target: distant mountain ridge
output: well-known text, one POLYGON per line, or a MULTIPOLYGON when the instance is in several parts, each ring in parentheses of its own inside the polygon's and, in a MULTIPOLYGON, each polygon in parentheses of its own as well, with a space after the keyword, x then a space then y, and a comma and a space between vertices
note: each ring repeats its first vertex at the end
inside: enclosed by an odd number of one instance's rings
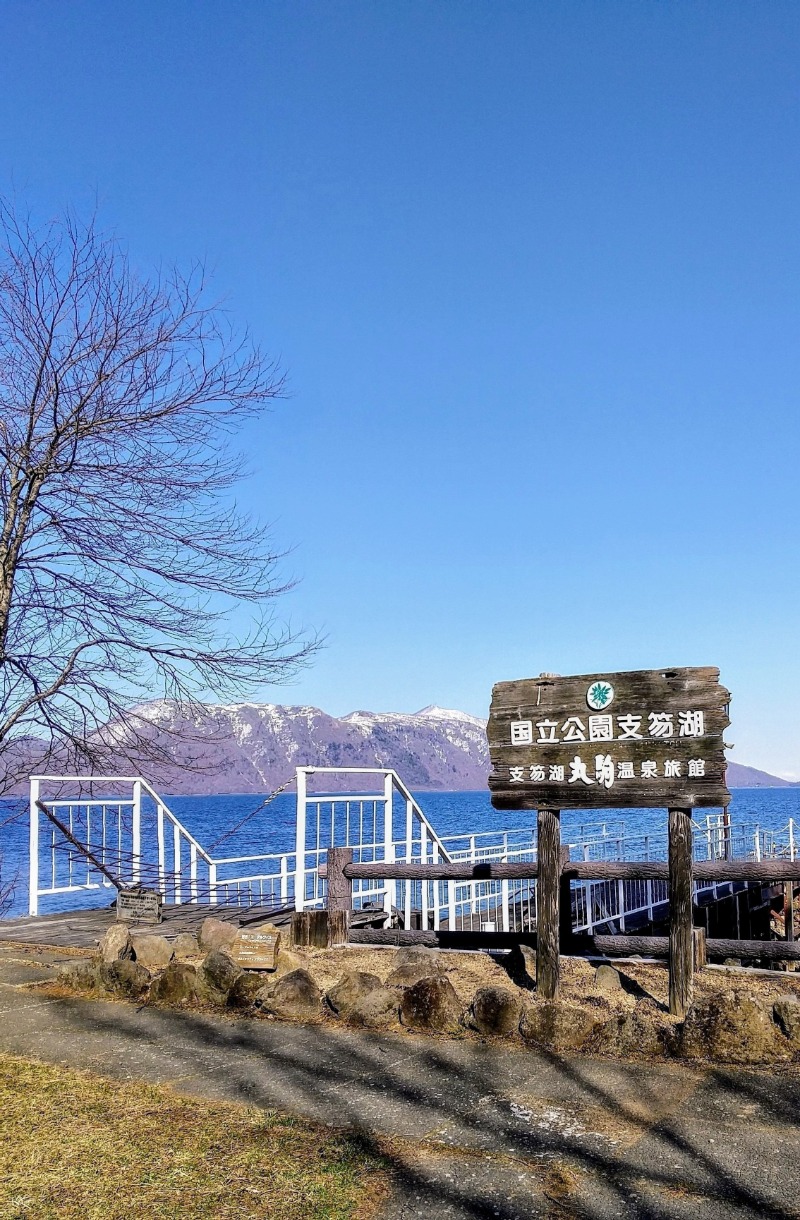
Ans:
MULTIPOLYGON (((478 790, 486 788, 490 768, 485 720, 463 712, 432 705, 413 713, 355 711, 342 717, 334 717, 316 707, 252 703, 202 706, 198 715, 190 720, 170 701, 157 701, 140 708, 138 713, 148 721, 155 741, 174 761, 153 776, 164 792, 200 794, 271 791, 290 777, 297 765, 394 768, 409 787, 420 790, 478 790)), ((728 787, 790 787, 791 783, 757 769, 729 761, 728 787)))
MULTIPOLYGON (((358 711, 337 718, 315 707, 254 703, 200 704, 190 716, 172 702, 160 699, 137 708, 142 735, 169 761, 155 764, 119 756, 109 761, 115 774, 130 774, 132 765, 165 794, 269 793, 292 777, 296 766, 394 768, 411 790, 485 790, 490 769, 485 720, 460 711, 430 705, 413 714, 358 711)), ((749 766, 728 762, 728 787, 792 787, 792 783, 749 766)))

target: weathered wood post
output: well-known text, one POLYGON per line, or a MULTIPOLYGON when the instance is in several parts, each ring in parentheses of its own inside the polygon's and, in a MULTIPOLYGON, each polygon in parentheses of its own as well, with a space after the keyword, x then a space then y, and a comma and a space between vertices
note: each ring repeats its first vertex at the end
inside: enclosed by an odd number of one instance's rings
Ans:
POLYGON ((795 938, 794 933, 794 882, 790 880, 784 883, 784 908, 785 930, 785 939, 789 942, 793 942, 795 938))
POLYGON ((692 907, 693 903, 692 817, 690 808, 669 808, 669 1012, 683 1020, 691 1003, 694 965, 692 907))
POLYGON ((352 909, 352 881, 344 875, 345 866, 351 864, 353 859, 353 849, 347 847, 329 848, 327 855, 327 878, 328 942, 329 946, 347 944, 349 932, 350 913, 352 909))
POLYGON ((561 858, 560 811, 539 808, 537 814, 537 857, 538 869, 536 899, 537 927, 537 990, 544 999, 555 999, 558 993, 560 972, 559 963, 560 941, 559 910, 559 896, 561 881, 561 858))

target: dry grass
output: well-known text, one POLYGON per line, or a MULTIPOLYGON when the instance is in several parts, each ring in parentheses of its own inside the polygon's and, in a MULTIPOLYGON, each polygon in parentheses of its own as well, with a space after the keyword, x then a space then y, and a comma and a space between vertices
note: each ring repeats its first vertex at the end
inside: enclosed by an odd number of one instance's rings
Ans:
POLYGON ((386 1194, 384 1167, 352 1137, 334 1134, 297 1119, 238 1105, 182 1099, 166 1088, 135 1083, 118 1084, 93 1075, 0 1054, 0 1215, 6 1220, 208 1220, 346 1220, 369 1217, 386 1194))

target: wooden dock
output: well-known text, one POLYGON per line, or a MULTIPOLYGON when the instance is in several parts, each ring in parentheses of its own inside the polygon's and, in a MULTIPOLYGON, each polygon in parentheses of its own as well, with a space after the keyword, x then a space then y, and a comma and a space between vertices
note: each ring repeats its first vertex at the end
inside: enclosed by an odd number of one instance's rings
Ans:
MULTIPOLYGON (((106 931, 117 920, 114 906, 0 920, 0 944, 11 943, 63 948, 94 949, 106 931)), ((135 930, 163 935, 171 940, 182 932, 197 933, 206 917, 212 916, 237 926, 256 928, 263 923, 271 923, 277 926, 289 926, 293 908, 265 908, 186 903, 179 905, 164 905, 162 922, 158 925, 144 924, 132 925, 135 930)))

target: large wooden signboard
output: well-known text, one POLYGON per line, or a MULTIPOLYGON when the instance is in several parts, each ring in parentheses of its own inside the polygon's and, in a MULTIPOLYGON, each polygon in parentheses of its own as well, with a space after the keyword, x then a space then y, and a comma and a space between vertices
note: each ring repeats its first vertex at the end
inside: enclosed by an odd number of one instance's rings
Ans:
POLYGON ((500 683, 494 686, 487 732, 493 769, 489 781, 493 806, 505 809, 577 809, 623 807, 689 808, 727 805, 731 798, 725 783, 724 729, 729 725, 728 704, 731 694, 719 684, 719 669, 695 667, 558 677, 550 676, 500 683))

